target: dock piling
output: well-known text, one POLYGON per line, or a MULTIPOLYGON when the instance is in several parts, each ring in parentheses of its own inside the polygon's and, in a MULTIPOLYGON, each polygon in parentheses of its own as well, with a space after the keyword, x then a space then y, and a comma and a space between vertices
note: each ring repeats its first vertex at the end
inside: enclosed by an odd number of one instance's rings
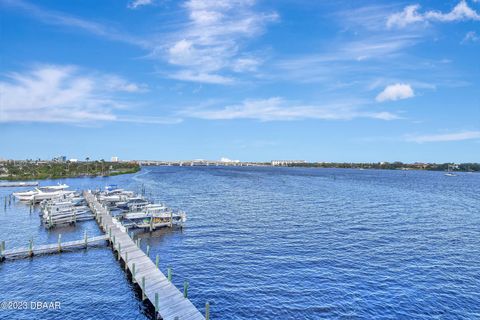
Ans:
POLYGON ((118 246, 118 259, 120 262, 121 256, 121 244, 119 241, 118 246))
POLYGON ((88 248, 88 243, 87 232, 85 229, 84 234, 85 249, 86 248, 88 248))
POLYGON ((155 312, 158 313, 158 312, 159 296, 157 292, 155 294, 155 307, 154 305, 155 309, 155 312))
POLYGON ((159 264, 159 260, 160 258, 158 253, 156 256, 156 268, 158 269, 159 264))
POLYGON ((167 270, 167 277, 169 282, 173 281, 172 280, 172 268, 169 267, 167 270))
POLYGON ((188 289, 189 285, 188 281, 185 280, 184 283, 184 298, 188 298, 188 289))
POLYGON ((129 269, 128 268, 128 252, 129 251, 125 252, 125 261, 124 259, 125 263, 125 270, 129 269))
POLYGON ((142 300, 145 300, 146 299, 145 290, 146 286, 145 285, 145 276, 143 276, 142 279, 142 300))
POLYGON ((210 306, 209 302, 206 302, 205 309, 205 320, 209 320, 210 318, 210 306))
POLYGON ((4 253, 3 253, 5 250, 5 241, 1 241, 0 246, 0 261, 4 261, 3 260, 4 253))
POLYGON ((29 240, 29 256, 32 257, 33 255, 33 238, 29 240))
POLYGON ((135 267, 135 263, 133 263, 132 266, 132 283, 135 283, 136 282, 135 277, 135 271, 136 273, 135 267))
POLYGON ((62 251, 61 240, 61 234, 59 234, 58 237, 58 252, 61 252, 62 251))
POLYGON ((146 251, 146 255, 149 256, 150 250, 150 245, 147 245, 146 251))

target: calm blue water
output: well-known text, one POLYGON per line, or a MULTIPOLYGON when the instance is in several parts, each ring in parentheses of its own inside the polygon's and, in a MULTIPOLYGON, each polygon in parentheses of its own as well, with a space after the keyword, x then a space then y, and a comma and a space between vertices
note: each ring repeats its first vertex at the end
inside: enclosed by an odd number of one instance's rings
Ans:
MULTIPOLYGON (((144 185, 149 197, 186 211, 189 219, 184 230, 158 232, 151 238, 144 234, 143 246, 150 242, 153 256, 160 253, 162 269, 173 267, 173 282, 181 289, 186 278, 190 283, 189 297, 203 313, 205 301, 210 301, 213 319, 480 319, 480 174, 461 174, 456 177, 445 177, 442 172, 279 168, 169 167, 146 167, 139 174, 106 178, 89 178, 60 180, 77 189, 101 187, 111 183, 137 191, 144 185)), ((0 318, 11 319, 115 319, 147 319, 151 316, 108 247, 70 253, 39 257, 0 264, 0 300, 61 301, 61 311, 0 311, 0 318)), ((55 242, 59 232, 64 240, 80 238, 86 228, 91 235, 101 233, 93 221, 47 232, 40 224, 38 214, 29 214, 28 208, 17 202, 3 212, 3 196, 15 189, 0 188, 0 239, 7 239, 7 247, 25 246, 31 236, 37 244, 55 242)))

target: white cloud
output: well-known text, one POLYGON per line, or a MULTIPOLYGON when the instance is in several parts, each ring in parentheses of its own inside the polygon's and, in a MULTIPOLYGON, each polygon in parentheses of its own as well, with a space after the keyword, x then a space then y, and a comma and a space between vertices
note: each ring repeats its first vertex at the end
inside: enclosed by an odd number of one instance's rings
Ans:
POLYGON ((172 73, 172 78, 190 81, 212 83, 228 83, 232 79, 225 81, 228 77, 221 73, 230 71, 241 72, 254 71, 260 60, 252 55, 246 58, 241 54, 245 41, 262 33, 266 24, 277 19, 277 13, 257 13, 253 7, 256 1, 250 0, 216 1, 204 0, 190 0, 185 3, 184 7, 190 20, 183 25, 178 33, 171 35, 172 39, 168 45, 166 52, 166 59, 172 65, 181 69, 172 73))
POLYGON ((387 22, 387 27, 391 28, 392 27, 396 26, 401 28, 413 23, 420 22, 424 21, 424 16, 418 13, 417 11, 421 6, 419 4, 406 6, 402 12, 396 13, 388 17, 387 22))
POLYGON ((0 113, 0 122, 52 122, 79 123, 95 121, 125 121, 117 115, 113 111, 128 108, 124 101, 119 95, 122 91, 128 93, 141 91, 144 86, 129 82, 118 76, 84 71, 77 67, 73 66, 42 65, 23 73, 10 73, 5 75, 5 80, 0 81, 1 104, 0 113))
POLYGON ((149 5, 153 3, 153 0, 133 0, 128 4, 128 8, 135 9, 142 6, 149 5))
POLYGON ((405 137, 406 141, 419 143, 436 142, 442 142, 459 141, 476 139, 480 139, 480 131, 462 131, 462 132, 442 134, 422 135, 409 135, 405 137))
POLYGON ((376 100, 376 101, 381 102, 387 101, 389 100, 394 101, 414 97, 414 92, 411 86, 408 84, 397 83, 397 84, 390 85, 386 87, 385 88, 382 92, 377 95, 376 100))
POLYGON ((406 6, 402 12, 395 13, 389 16, 386 23, 388 28, 399 27, 397 28, 402 28, 414 23, 434 21, 444 22, 463 21, 469 20, 480 21, 480 15, 473 9, 469 7, 465 0, 461 0, 450 12, 444 13, 437 11, 427 11, 423 13, 419 12, 420 6, 418 4, 406 6))
POLYGON ((199 73, 194 71, 186 70, 181 70, 181 71, 170 73, 169 76, 170 78, 184 81, 188 81, 204 83, 213 84, 230 84, 234 82, 233 78, 223 76, 218 74, 206 73, 201 72, 199 73))
POLYGON ((44 9, 40 7, 22 0, 2 0, 1 3, 6 6, 19 9, 36 18, 40 21, 46 24, 75 28, 110 40, 122 42, 145 48, 150 46, 149 42, 131 35, 126 32, 120 31, 110 26, 76 17, 62 12, 44 9))
POLYGON ((475 33, 477 32, 473 31, 468 31, 462 41, 462 43, 474 42, 478 42, 480 40, 480 36, 475 33))
POLYGON ((148 91, 147 85, 143 84, 139 84, 130 82, 118 76, 114 75, 101 75, 103 85, 107 89, 114 91, 120 91, 132 93, 140 92, 144 92, 148 91))
POLYGON ((268 99, 246 100, 239 104, 231 105, 221 108, 200 109, 194 108, 185 109, 180 114, 184 116, 203 119, 216 120, 247 119, 253 119, 263 121, 280 121, 310 119, 335 120, 350 120, 356 118, 369 118, 385 120, 391 120, 400 118, 396 115, 388 112, 369 112, 360 110, 355 101, 320 105, 298 104, 287 101, 279 97, 273 97, 268 99))

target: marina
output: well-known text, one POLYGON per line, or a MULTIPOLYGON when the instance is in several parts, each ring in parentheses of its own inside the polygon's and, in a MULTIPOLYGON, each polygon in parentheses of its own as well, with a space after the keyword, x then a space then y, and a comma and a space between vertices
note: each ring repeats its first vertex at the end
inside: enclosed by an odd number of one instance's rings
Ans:
POLYGON ((187 218, 184 212, 175 212, 163 204, 154 204, 131 191, 116 188, 116 186, 107 186, 104 191, 97 191, 86 190, 81 193, 65 190, 70 187, 65 184, 54 186, 38 187, 29 191, 16 192, 9 196, 5 196, 5 209, 11 205, 12 196, 30 207, 30 212, 39 202, 41 221, 47 229, 67 224, 75 224, 79 222, 94 219, 106 234, 89 238, 85 232, 83 239, 63 242, 59 233, 57 244, 35 245, 33 239, 29 240, 28 246, 6 250, 6 240, 0 241, 0 262, 49 254, 57 254, 109 243, 132 282, 138 286, 142 294, 142 301, 147 301, 153 306, 156 319, 173 320, 194 320, 209 319, 210 307, 208 301, 205 305, 206 313, 204 317, 188 299, 188 281, 184 282, 183 294, 172 283, 172 271, 169 267, 167 277, 159 269, 159 255, 156 256, 155 264, 150 257, 150 246, 144 253, 140 246, 141 239, 134 240, 134 233, 128 233, 129 229, 143 229, 151 232, 158 228, 178 226, 182 227, 187 218), (117 216, 112 215, 112 211, 117 211, 117 216))

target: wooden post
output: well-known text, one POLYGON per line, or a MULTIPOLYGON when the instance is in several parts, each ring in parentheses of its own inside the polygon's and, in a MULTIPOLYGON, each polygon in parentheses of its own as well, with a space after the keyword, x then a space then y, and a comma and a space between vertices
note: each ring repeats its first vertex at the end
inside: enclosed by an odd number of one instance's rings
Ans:
POLYGON ((149 256, 150 250, 150 245, 147 245, 146 251, 146 255, 149 256))
POLYGON ((61 242, 61 234, 59 234, 58 237, 58 252, 61 252, 62 251, 61 242))
POLYGON ((125 263, 125 270, 129 269, 128 268, 128 250, 125 254, 125 261, 124 259, 125 263))
POLYGON ((189 284, 188 281, 184 281, 184 298, 188 298, 188 288, 189 284))
POLYGON ((206 302, 205 309, 205 320, 209 320, 210 318, 210 306, 209 302, 206 302))
POLYGON ((33 237, 30 241, 29 239, 29 255, 30 257, 33 256, 33 237))
POLYGON ((142 279, 142 300, 145 300, 146 299, 145 290, 146 286, 145 285, 145 276, 143 276, 142 279))
POLYGON ((111 226, 110 228, 109 226, 109 239, 111 243, 112 235, 111 226))
POLYGON ((158 254, 156 256, 156 268, 158 269, 159 264, 159 260, 160 258, 158 254))
POLYGON ((0 261, 3 261, 4 257, 5 245, 5 241, 1 241, 0 246, 0 261))
POLYGON ((171 282, 172 278, 172 270, 173 269, 169 268, 167 270, 167 277, 169 282, 171 282))
POLYGON ((53 221, 52 216, 50 213, 49 220, 49 227, 52 228, 53 226, 53 221))
MULTIPOLYGON (((158 313, 159 296, 158 293, 155 293, 155 303, 154 308, 155 306, 155 312, 158 313)), ((154 315, 157 316, 157 314, 154 315)))
POLYGON ((170 226, 172 229, 173 225, 173 212, 171 212, 170 215, 170 226))
POLYGON ((121 256, 121 244, 119 241, 118 246, 118 259, 120 262, 121 256))
POLYGON ((116 239, 115 234, 113 237, 113 247, 112 245, 113 249, 115 249, 116 239))
POLYGON ((135 277, 135 271, 136 273, 135 267, 135 263, 133 263, 132 266, 132 283, 135 283, 136 282, 135 277))
POLYGON ((84 234, 85 249, 86 248, 88 248, 88 241, 87 232, 85 229, 84 234))
POLYGON ((153 228, 153 213, 152 216, 150 218, 150 232, 152 232, 153 228))

